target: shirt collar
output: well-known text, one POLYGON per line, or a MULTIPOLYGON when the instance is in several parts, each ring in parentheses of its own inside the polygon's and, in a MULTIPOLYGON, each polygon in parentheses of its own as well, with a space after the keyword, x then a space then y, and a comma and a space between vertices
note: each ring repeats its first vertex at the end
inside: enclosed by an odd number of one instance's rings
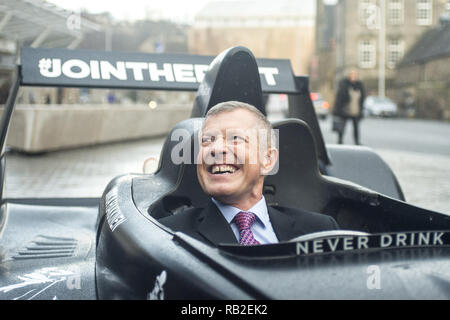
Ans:
MULTIPOLYGON (((257 216, 258 220, 262 222, 265 228, 270 221, 270 220, 266 203, 264 196, 251 208, 246 212, 252 212, 257 216)), ((213 198, 210 198, 213 202, 218 208, 229 224, 230 224, 236 215, 243 210, 240 209, 233 206, 223 204, 213 198)))

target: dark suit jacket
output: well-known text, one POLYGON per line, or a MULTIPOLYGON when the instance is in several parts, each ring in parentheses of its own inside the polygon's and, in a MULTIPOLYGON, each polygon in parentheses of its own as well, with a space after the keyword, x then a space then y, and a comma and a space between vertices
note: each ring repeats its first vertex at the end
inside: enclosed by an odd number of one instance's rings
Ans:
MULTIPOLYGON (((215 204, 210 200, 205 208, 191 208, 174 215, 160 219, 159 222, 175 231, 180 231, 208 244, 232 243, 237 244, 238 242, 230 226, 215 204)), ((281 207, 272 207, 268 206, 268 213, 275 233, 279 241, 287 241, 293 238, 309 233, 328 230, 335 230, 339 228, 335 220, 331 217, 326 215, 308 212, 297 209, 281 207)))

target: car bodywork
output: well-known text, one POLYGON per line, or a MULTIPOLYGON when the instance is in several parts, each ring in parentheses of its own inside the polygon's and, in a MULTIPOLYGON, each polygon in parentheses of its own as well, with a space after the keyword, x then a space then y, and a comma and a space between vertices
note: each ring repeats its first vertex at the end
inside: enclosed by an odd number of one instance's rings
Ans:
MULTIPOLYGON (((415 207, 405 202, 401 189, 391 170, 378 155, 366 147, 325 146, 311 100, 306 77, 295 77, 287 65, 270 66, 270 59, 261 77, 260 63, 247 48, 235 47, 224 52, 212 61, 196 56, 178 56, 176 61, 192 62, 192 73, 195 68, 195 61, 209 61, 209 66, 199 84, 188 83, 156 84, 161 88, 197 91, 191 118, 176 125, 168 135, 163 147, 158 168, 154 174, 127 174, 114 178, 106 188, 101 199, 3 199, 0 214, 3 256, 0 266, 0 299, 245 299, 295 299, 450 298, 450 284, 450 215, 415 207), (310 235, 278 244, 244 247, 227 244, 211 247, 182 233, 174 232, 158 222, 159 218, 176 213, 186 207, 202 205, 207 199, 197 182, 193 160, 175 164, 170 157, 173 150, 181 146, 187 161, 195 157, 194 139, 205 113, 219 101, 239 100, 258 106, 263 113, 263 93, 289 93, 289 108, 290 118, 273 124, 279 131, 280 160, 278 174, 266 177, 264 193, 269 204, 297 207, 333 216, 344 230, 310 235), (189 133, 183 141, 170 139, 176 129, 189 133)), ((40 78, 35 63, 51 54, 61 60, 76 56, 81 60, 100 54, 87 52, 31 50, 22 54, 22 68, 11 91, 2 122, 0 142, 5 146, 7 129, 13 109, 15 95, 20 85, 59 85, 105 87, 150 87, 148 83, 99 79, 69 79, 62 75, 52 78, 40 78)), ((103 57, 124 61, 131 57, 124 54, 105 53, 103 57)), ((5 160, 4 151, 0 162, 4 181, 5 160)), ((141 60, 162 59, 149 55, 140 55, 141 60)))

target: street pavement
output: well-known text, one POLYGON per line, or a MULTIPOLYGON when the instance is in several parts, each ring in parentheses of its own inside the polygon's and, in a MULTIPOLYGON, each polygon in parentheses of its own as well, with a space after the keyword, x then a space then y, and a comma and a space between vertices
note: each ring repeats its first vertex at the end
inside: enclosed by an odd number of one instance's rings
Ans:
MULTIPOLYGON (((5 194, 7 198, 39 198, 100 197, 108 182, 116 176, 127 173, 142 173, 143 163, 149 157, 158 158, 164 139, 155 138, 54 152, 32 156, 11 152, 7 153, 7 168, 5 194)), ((450 213, 450 124, 438 122, 394 119, 366 119, 361 123, 362 143, 378 152, 394 171, 409 203, 436 211, 450 213)), ((327 120, 320 123, 326 143, 335 143, 336 137, 331 131, 331 121, 327 120)), ((352 143, 352 129, 349 122, 345 142, 352 143)), ((156 167, 157 161, 153 160, 150 165, 156 167)))
MULTIPOLYGON (((367 118, 360 121, 361 142, 365 145, 377 149, 385 149, 422 153, 428 155, 439 155, 450 156, 450 123, 437 121, 425 120, 393 119, 367 118)), ((337 135, 331 131, 331 118, 320 121, 321 129, 327 143, 337 143, 337 135)), ((345 130, 344 143, 353 144, 353 124, 348 120, 345 130)))
POLYGON ((45 198, 100 197, 108 182, 118 175, 143 172, 143 164, 146 159, 152 157, 158 157, 164 141, 164 138, 155 138, 109 144, 47 153, 40 155, 26 155, 10 151, 7 155, 6 184, 5 193, 7 198, 45 198))

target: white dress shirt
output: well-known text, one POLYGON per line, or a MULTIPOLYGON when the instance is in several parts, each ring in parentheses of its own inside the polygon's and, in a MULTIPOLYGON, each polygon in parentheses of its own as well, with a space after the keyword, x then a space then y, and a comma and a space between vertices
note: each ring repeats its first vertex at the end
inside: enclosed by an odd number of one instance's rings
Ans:
MULTIPOLYGON (((257 202, 254 206, 247 211, 255 214, 257 218, 251 227, 251 231, 252 231, 255 239, 261 244, 277 243, 279 242, 271 223, 270 218, 268 214, 268 210, 264 196, 262 196, 261 200, 257 202)), ((227 221, 231 227, 233 231, 238 242, 240 239, 240 235, 238 227, 233 220, 236 215, 243 210, 232 206, 223 204, 213 198, 211 198, 214 203, 227 221)))

